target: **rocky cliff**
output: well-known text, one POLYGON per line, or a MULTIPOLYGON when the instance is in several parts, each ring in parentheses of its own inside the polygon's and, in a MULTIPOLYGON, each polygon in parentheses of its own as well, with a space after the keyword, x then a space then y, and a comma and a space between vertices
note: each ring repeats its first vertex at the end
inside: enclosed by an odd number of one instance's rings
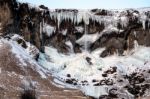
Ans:
MULTIPOLYGON (((138 97, 142 97, 149 96, 150 86, 150 41, 150 8, 128 9, 116 10, 96 9, 88 10, 66 9, 49 9, 43 5, 36 7, 26 3, 20 3, 15 0, 0 0, 0 44, 1 52, 0 56, 2 60, 0 62, 0 72, 4 74, 0 77, 5 80, 5 75, 9 76, 9 72, 4 73, 7 71, 21 73, 24 66, 31 68, 33 67, 35 70, 31 71, 26 68, 28 76, 33 73, 33 78, 40 79, 39 74, 43 72, 46 77, 44 81, 43 80, 37 81, 41 86, 36 88, 43 86, 46 88, 51 85, 44 84, 45 80, 54 84, 58 83, 66 87, 79 89, 87 95, 97 98, 102 99, 108 98, 113 99, 134 99, 138 97), (52 74, 54 78, 54 83, 47 77, 51 77, 52 74), (9 57, 8 51, 11 55, 9 57)), ((6 76, 10 82, 4 85, 6 86, 11 85, 12 80, 6 76)), ((65 93, 60 92, 55 94, 61 94, 58 98, 62 97, 65 93)), ((64 98, 69 97, 67 92, 64 98)), ((51 91, 53 98, 57 98, 53 94, 51 91)), ((74 96, 71 98, 76 98, 79 96, 74 96)), ((21 84, 19 81, 17 85, 21 84)), ((14 86, 16 86, 14 81, 14 86)), ((73 95, 77 93, 73 93, 73 95)))
POLYGON ((38 7, 34 7, 31 5, 24 3, 20 3, 15 0, 2 0, 0 3, 0 19, 1 27, 1 31, 3 31, 3 35, 12 33, 16 33, 23 36, 25 40, 30 42, 38 47, 42 51, 44 51, 43 46, 52 46, 56 48, 59 52, 66 53, 72 52, 79 53, 86 49, 90 52, 98 48, 106 47, 106 48, 100 56, 103 57, 107 56, 111 54, 118 53, 120 56, 125 51, 134 47, 134 41, 137 41, 139 45, 150 46, 150 34, 149 30, 150 26, 150 9, 148 8, 135 9, 115 10, 96 9, 88 10, 64 9, 59 9, 51 10, 46 7, 42 5, 38 7))

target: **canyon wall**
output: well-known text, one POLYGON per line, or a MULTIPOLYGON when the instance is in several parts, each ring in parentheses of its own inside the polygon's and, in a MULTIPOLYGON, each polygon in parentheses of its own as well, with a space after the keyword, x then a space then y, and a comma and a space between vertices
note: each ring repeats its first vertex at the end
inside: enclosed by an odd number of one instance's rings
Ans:
POLYGON ((44 53, 44 46, 52 46, 62 53, 66 54, 71 52, 75 53, 79 53, 85 50, 90 52, 96 49, 105 47, 105 49, 100 56, 103 57, 116 53, 122 56, 125 50, 131 50, 134 46, 136 42, 140 45, 146 46, 150 46, 150 8, 133 9, 117 10, 94 9, 90 10, 63 9, 59 9, 51 10, 46 7, 42 5, 38 7, 35 7, 26 3, 20 3, 15 0, 1 0, 0 3, 0 31, 1 35, 5 36, 9 34, 18 34, 24 37, 25 40, 35 45, 44 53))

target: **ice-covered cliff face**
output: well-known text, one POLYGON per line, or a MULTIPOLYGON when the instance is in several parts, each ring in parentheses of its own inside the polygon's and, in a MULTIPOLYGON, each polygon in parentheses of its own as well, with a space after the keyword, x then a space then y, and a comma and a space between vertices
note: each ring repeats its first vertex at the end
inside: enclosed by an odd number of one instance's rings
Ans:
POLYGON ((0 30, 6 33, 17 33, 24 36, 25 40, 29 41, 33 44, 37 46, 38 48, 43 50, 43 46, 49 45, 55 47, 59 52, 64 53, 68 53, 73 52, 78 53, 82 52, 85 48, 90 52, 98 48, 106 47, 106 50, 100 55, 103 57, 119 52, 121 56, 126 49, 132 49, 134 44, 134 40, 137 40, 138 44, 148 46, 150 46, 149 40, 150 36, 149 32, 150 24, 150 8, 133 9, 115 10, 96 9, 88 10, 66 9, 57 9, 51 10, 46 7, 42 5, 39 7, 34 7, 25 3, 18 3, 14 0, 10 1, 4 0, 6 1, 1 1, 1 10, 5 9, 5 13, 6 14, 1 14, 1 26, 5 28, 0 30), (5 15, 7 16, 5 20, 2 20, 5 15))
POLYGON ((112 10, 97 9, 89 10, 77 10, 73 9, 73 10, 68 9, 68 10, 64 9, 48 10, 44 10, 40 9, 41 11, 45 11, 41 14, 46 18, 44 18, 42 23, 45 25, 41 26, 45 29, 45 27, 49 27, 47 32, 46 31, 42 32, 51 39, 48 43, 49 43, 59 50, 59 52, 68 53, 73 46, 73 52, 80 52, 86 48, 88 51, 92 51, 95 49, 102 47, 106 47, 106 51, 100 56, 104 57, 110 54, 117 52, 121 55, 122 55, 124 51, 128 49, 132 49, 134 44, 134 40, 137 40, 140 45, 144 45, 149 46, 148 42, 149 40, 150 16, 149 8, 140 8, 142 9, 138 9, 112 10), (71 42, 70 43, 69 47, 66 43, 67 42, 71 42), (61 43, 62 46, 58 45, 60 44, 59 39, 61 43), (147 36, 142 36, 142 34, 144 34, 147 36), (142 42, 141 39, 145 39, 142 42), (59 41, 59 44, 55 43, 59 41))
POLYGON ((99 9, 87 10, 65 9, 60 9, 50 10, 42 5, 39 7, 34 7, 25 3, 21 4, 14 1, 16 0, 4 0, 0 2, 0 11, 4 11, 3 15, 0 12, 0 31, 4 36, 7 34, 16 34, 22 35, 25 40, 33 44, 40 49, 41 53, 39 55, 38 62, 47 69, 56 77, 55 82, 63 84, 68 87, 72 86, 81 89, 86 94, 97 98, 102 95, 102 97, 113 97, 124 98, 128 97, 130 99, 140 96, 147 96, 150 87, 149 82, 149 71, 150 55, 149 51, 150 41, 150 8, 133 9, 115 10, 109 10, 99 9), (64 84, 69 83, 69 86, 64 84), (5 17, 5 20, 2 19, 5 17))

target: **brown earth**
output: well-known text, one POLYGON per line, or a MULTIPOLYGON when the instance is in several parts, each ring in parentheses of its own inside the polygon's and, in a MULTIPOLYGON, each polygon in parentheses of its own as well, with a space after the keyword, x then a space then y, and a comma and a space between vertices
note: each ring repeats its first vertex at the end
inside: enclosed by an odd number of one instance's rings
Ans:
POLYGON ((32 65, 27 62, 28 66, 23 68, 23 66, 20 62, 18 58, 11 52, 11 49, 9 45, 8 44, 4 44, 0 46, 0 99, 23 99, 21 98, 26 89, 29 89, 26 87, 30 87, 30 90, 33 92, 31 93, 37 97, 35 98, 42 99, 89 99, 89 97, 85 96, 84 95, 81 91, 73 89, 64 88, 58 87, 53 84, 52 85, 53 79, 50 74, 47 74, 47 78, 46 79, 41 77, 39 73, 35 70, 35 66, 32 65), (26 84, 31 82, 35 82, 34 86, 33 84, 28 86, 24 84, 26 84), (26 70, 28 71, 25 71, 26 70), (25 82, 26 80, 26 83, 25 82))

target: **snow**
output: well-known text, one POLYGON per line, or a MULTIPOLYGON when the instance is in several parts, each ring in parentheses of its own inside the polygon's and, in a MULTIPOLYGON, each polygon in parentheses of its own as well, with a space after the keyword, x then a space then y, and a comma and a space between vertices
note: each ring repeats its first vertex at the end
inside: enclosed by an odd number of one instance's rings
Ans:
POLYGON ((94 97, 98 99, 100 95, 108 95, 107 88, 106 86, 93 86, 89 85, 91 86, 85 86, 81 88, 83 92, 87 95, 94 95, 94 97))
MULTIPOLYGON (((3 46, 3 42, 0 40, 0 47, 2 47, 3 46)), ((1 38, 0 38, 1 39, 1 38)))
POLYGON ((124 30, 119 30, 118 28, 113 26, 114 25, 110 25, 106 27, 105 28, 101 33, 100 32, 101 36, 104 34, 108 34, 114 32, 118 33, 119 31, 119 33, 123 31, 124 30))
POLYGON ((147 18, 148 17, 144 14, 142 14, 141 17, 140 16, 142 23, 144 31, 146 27, 145 25, 147 18))
POLYGON ((66 41, 65 43, 68 47, 69 45, 70 51, 69 52, 73 53, 74 51, 73 50, 73 46, 71 42, 72 41, 66 41))
MULTIPOLYGON (((96 49, 96 50, 90 53, 89 52, 85 52, 78 54, 74 54, 73 51, 73 46, 71 42, 72 41, 66 41, 65 44, 69 47, 70 53, 67 55, 59 53, 56 49, 50 46, 45 46, 45 53, 40 53, 39 61, 38 59, 39 65, 33 58, 33 56, 37 54, 39 51, 34 46, 27 42, 26 43, 28 47, 27 48, 27 49, 22 48, 16 41, 18 38, 23 39, 23 38, 18 35, 13 35, 15 36, 12 36, 10 41, 4 40, 2 40, 6 43, 10 44, 12 48, 12 51, 20 61, 22 66, 27 66, 26 61, 26 60, 30 62, 30 64, 32 64, 36 65, 36 69, 43 78, 46 78, 46 72, 44 68, 43 70, 43 67, 47 69, 53 74, 53 76, 57 78, 58 79, 54 79, 54 82, 64 85, 66 87, 68 87, 68 85, 62 82, 67 79, 66 75, 70 73, 71 77, 77 79, 79 84, 79 85, 76 87, 80 89, 87 95, 93 96, 97 98, 101 95, 106 95, 108 94, 108 90, 111 86, 95 86, 92 82, 93 78, 99 81, 103 79, 102 75, 103 71, 107 70, 111 67, 116 66, 117 68, 117 74, 124 75, 128 75, 137 70, 137 68, 143 69, 147 69, 150 68, 149 63, 150 65, 150 48, 142 46, 139 46, 135 40, 135 48, 128 53, 127 53, 123 56, 114 55, 104 58, 99 57, 100 53, 106 49, 104 48, 96 49), (85 81, 84 80, 88 81, 90 85, 84 86, 81 85, 81 81, 85 81), (87 61, 87 57, 91 59, 90 60, 91 64, 87 61), (102 69, 102 71, 99 70, 102 69)), ((58 25, 58 29, 63 20, 71 20, 72 23, 77 24, 78 24, 83 20, 85 24, 85 28, 78 26, 75 27, 76 31, 82 33, 85 31, 84 35, 75 42, 83 46, 87 45, 87 47, 94 42, 99 39, 102 35, 107 34, 114 32, 119 33, 123 31, 117 28, 117 24, 120 23, 123 28, 127 27, 128 23, 129 23, 129 19, 127 16, 127 12, 124 10, 116 12, 117 11, 113 10, 111 11, 112 16, 109 16, 95 15, 95 13, 88 10, 78 10, 78 12, 69 11, 65 11, 57 12, 54 10, 50 10, 50 17, 56 21, 58 25), (104 24, 105 28, 102 32, 98 33, 99 32, 92 34, 87 33, 86 29, 86 25, 88 25, 90 19, 99 23, 100 24, 104 24)), ((141 10, 137 9, 140 11, 140 14, 134 13, 132 18, 139 17, 144 29, 146 28, 145 24, 148 19, 150 25, 150 19, 145 15, 145 11, 148 11, 146 10, 141 10)), ((43 22, 43 31, 48 35, 46 36, 51 36, 56 31, 56 27, 43 22)), ((63 35, 67 35, 67 29, 65 29, 59 32, 63 34, 63 35)), ((42 25, 40 22, 40 33, 42 33, 42 25)), ((115 84, 120 87, 123 86, 117 83, 115 84)), ((1 39, 0 41, 0 47, 2 46, 1 39)), ((70 85, 69 87, 74 88, 74 86, 70 85)), ((136 32, 134 32, 135 37, 136 36, 136 32)), ((0 72, 1 74, 1 70, 0 68, 0 72)), ((26 83, 25 81, 22 82, 26 83)), ((115 81, 113 78, 112 79, 115 81)), ((29 84, 24 84, 27 85, 29 84)))
POLYGON ((68 30, 66 29, 64 30, 63 30, 60 32, 64 35, 66 35, 68 30))
MULTIPOLYGON (((144 30, 145 28, 145 24, 146 20, 150 20, 149 19, 145 14, 145 12, 149 11, 150 9, 150 8, 145 8, 141 9, 130 9, 114 10, 109 10, 107 13, 109 14, 104 16, 102 15, 96 15, 97 12, 92 12, 89 10, 83 10, 79 9, 77 12, 66 10, 67 11, 60 10, 62 11, 58 12, 54 10, 50 10, 50 16, 52 20, 53 18, 58 21, 58 29, 59 27, 59 26, 63 20, 71 20, 72 23, 77 24, 78 24, 83 21, 88 26, 90 18, 94 23, 95 21, 98 22, 100 24, 104 24, 106 28, 107 27, 111 25, 113 26, 111 27, 117 28, 117 24, 120 23, 122 27, 123 28, 127 27, 128 23, 129 23, 129 19, 133 19, 138 18, 140 19, 139 22, 142 23, 143 27, 144 30), (128 16, 128 14, 127 10, 131 13, 132 13, 132 17, 128 16), (138 13, 134 12, 134 10, 136 10, 140 12, 138 13)), ((82 33, 84 29, 81 28, 83 27, 78 26, 80 27, 75 27, 75 28, 77 31, 82 33)), ((150 24, 150 21, 149 22, 150 24)))
MULTIPOLYGON (((20 39, 24 39, 20 36, 15 34, 14 36, 13 34, 10 40, 2 39, 4 38, 0 39, 0 42, 3 42, 5 44, 9 44, 11 47, 12 54, 13 52, 17 58, 18 58, 20 62, 23 70, 26 71, 26 69, 25 69, 28 65, 29 64, 33 65, 33 66, 32 68, 38 72, 41 76, 42 78, 46 78, 45 72, 46 73, 47 71, 38 64, 33 58, 33 55, 35 54, 31 54, 29 50, 30 49, 32 51, 31 47, 32 48, 35 50, 36 50, 38 49, 32 46, 34 45, 32 45, 28 42, 25 43, 28 45, 27 49, 24 48, 15 41, 19 38, 20 39), (29 62, 28 64, 26 63, 29 62)), ((28 74, 27 71, 26 73, 28 74)))
POLYGON ((82 26, 77 26, 74 28, 78 31, 77 32, 83 33, 84 29, 82 26))
MULTIPOLYGON (((59 78, 54 82, 58 83, 62 84, 62 83, 61 81, 65 80, 67 78, 66 75, 69 74, 70 74, 72 78, 78 79, 78 82, 83 81, 85 80, 89 82, 89 85, 85 86, 80 85, 76 86, 76 87, 80 89, 87 95, 93 96, 95 97, 99 97, 100 95, 104 95, 108 94, 108 91, 107 90, 111 87, 109 86, 93 86, 92 80, 94 79, 101 80, 103 79, 102 74, 102 72, 109 69, 110 67, 115 66, 117 67, 117 74, 124 75, 128 75, 132 73, 133 72, 137 71, 137 68, 143 69, 150 68, 149 66, 143 64, 146 64, 144 63, 150 61, 150 48, 137 45, 136 46, 136 41, 135 43, 135 49, 134 49, 129 53, 124 56, 113 55, 105 58, 100 58, 99 55, 105 48, 97 49, 91 53, 85 52, 84 52, 80 54, 73 54, 66 55, 59 53, 58 52, 55 48, 51 47, 45 47, 45 55, 41 54, 40 56, 39 63, 52 72, 53 75, 57 78, 59 78), (92 64, 89 64, 86 59, 87 57, 91 58, 91 60, 92 64), (101 69, 102 69, 102 71, 98 70, 101 69)), ((64 86, 65 84, 67 87, 67 84, 63 83, 64 86)), ((116 86, 118 86, 117 83, 116 86)))
POLYGON ((55 31, 56 30, 55 27, 52 26, 47 24, 44 24, 43 31, 44 32, 46 32, 47 36, 51 36, 55 31))
POLYGON ((129 21, 128 17, 123 16, 119 19, 121 19, 121 22, 120 22, 122 26, 122 27, 126 27, 128 25, 128 21, 129 21))
POLYGON ((75 42, 81 45, 84 45, 86 41, 87 45, 94 43, 99 37, 101 35, 98 33, 94 33, 96 34, 85 34, 75 42))
POLYGON ((28 54, 33 58, 37 57, 36 56, 39 52, 39 50, 33 45, 28 42, 27 42, 23 39, 24 38, 16 34, 15 34, 11 36, 11 40, 15 41, 16 43, 18 39, 19 41, 19 39, 23 41, 23 43, 24 41, 27 46, 27 48, 25 49, 28 54))

